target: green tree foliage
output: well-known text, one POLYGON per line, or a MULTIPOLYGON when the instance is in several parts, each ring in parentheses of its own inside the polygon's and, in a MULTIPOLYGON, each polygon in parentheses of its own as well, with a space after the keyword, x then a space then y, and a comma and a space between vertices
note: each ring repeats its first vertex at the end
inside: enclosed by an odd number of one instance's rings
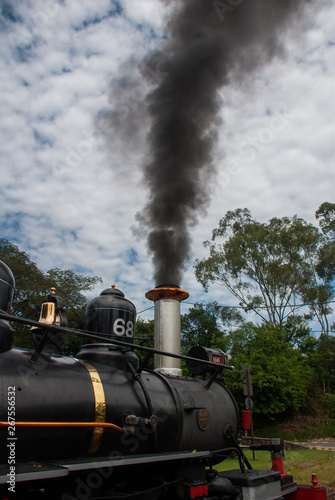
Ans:
POLYGON ((232 391, 242 410, 245 406, 245 396, 243 392, 240 362, 247 366, 251 362, 252 368, 254 395, 254 413, 264 422, 278 418, 285 418, 297 412, 304 402, 312 375, 312 370, 310 366, 310 356, 315 356, 318 342, 313 336, 306 320, 299 316, 290 316, 282 328, 264 323, 258 327, 250 322, 242 324, 242 317, 237 309, 223 307, 214 302, 205 306, 198 303, 186 314, 182 316, 182 337, 183 351, 185 355, 191 346, 197 345, 220 348, 232 356, 231 364, 235 366, 235 372, 227 372, 225 379, 227 385, 232 391), (229 328, 224 328, 223 319, 227 320, 229 328), (236 322, 234 327, 232 321, 236 322))
POLYGON ((245 396, 243 392, 243 382, 241 376, 243 372, 240 362, 247 366, 251 364, 252 383, 254 394, 252 398, 254 403, 253 410, 254 415, 262 418, 263 422, 267 420, 286 418, 297 412, 304 402, 312 373, 307 361, 298 349, 291 346, 285 339, 286 332, 282 328, 264 324, 260 326, 256 326, 251 323, 246 323, 235 332, 230 352, 236 371, 227 373, 226 378, 227 386, 231 389, 241 408, 245 407, 245 396))
MULTIPOLYGON (((79 351, 82 345, 88 343, 87 339, 84 338, 77 335, 64 335, 66 336, 61 336, 62 354, 69 356, 75 356, 79 351)), ((85 304, 80 306, 75 306, 67 310, 68 327, 74 329, 85 330, 85 304)))
POLYGON ((313 368, 315 376, 314 385, 322 390, 323 393, 334 394, 335 392, 335 338, 324 333, 320 335, 320 336, 313 352, 311 352, 308 359, 312 368, 313 368))
POLYGON ((78 274, 71 270, 63 270, 55 268, 45 272, 46 288, 49 289, 53 286, 56 287, 56 293, 62 297, 68 308, 79 308, 83 306, 87 303, 87 297, 82 293, 91 290, 99 283, 102 283, 102 279, 96 276, 90 276, 82 274, 78 274))
MULTIPOLYGON (((4 239, 0 239, 0 259, 10 268, 14 275, 15 279, 15 292, 12 307, 13 314, 35 320, 39 319, 40 307, 45 298, 49 294, 51 286, 56 288, 56 294, 60 296, 65 304, 68 308, 67 315, 70 327, 80 329, 84 328, 84 309, 87 299, 83 293, 93 289, 98 283, 102 282, 101 278, 94 276, 90 276, 76 273, 70 270, 52 269, 45 273, 31 260, 29 255, 21 250, 14 244, 4 239)), ((17 325, 13 325, 15 332, 14 342, 16 346, 33 348, 35 346, 28 327, 21 327, 17 325)))
POLYGON ((182 353, 186 354, 191 347, 199 345, 205 347, 209 347, 216 342, 222 344, 224 336, 224 333, 222 327, 219 323, 222 308, 215 302, 211 302, 205 305, 199 303, 195 303, 194 307, 189 309, 189 313, 182 315, 181 320, 181 333, 182 353))
POLYGON ((320 227, 322 231, 327 237, 330 240, 335 240, 335 203, 323 202, 318 209, 315 214, 316 218, 319 222, 320 227))
POLYGON ((321 328, 321 333, 328 335, 330 330, 329 317, 333 311, 333 309, 330 305, 335 296, 334 292, 333 283, 321 282, 319 277, 318 277, 316 272, 310 274, 310 277, 303 282, 300 289, 300 295, 303 301, 309 308, 311 318, 315 317, 319 323, 321 328))
POLYGON ((243 316, 239 310, 239 309, 235 307, 223 306, 221 308, 221 320, 224 327, 226 327, 229 332, 232 332, 235 327, 235 330, 238 326, 242 324, 244 320, 243 316))
POLYGON ((308 355, 314 352, 318 345, 318 341, 313 334, 311 329, 306 319, 299 315, 290 315, 287 320, 284 324, 282 330, 282 340, 288 343, 291 347, 298 348, 300 352, 304 355, 308 355))
POLYGON ((322 232, 318 246, 316 262, 314 267, 302 282, 300 292, 304 303, 308 304, 311 317, 315 317, 320 325, 322 334, 328 335, 330 331, 329 317, 333 310, 330 304, 333 302, 335 295, 334 289, 335 267, 335 204, 324 202, 318 209, 315 214, 322 232))
POLYGON ((306 282, 314 268, 320 236, 317 228, 301 219, 296 217, 273 218, 267 223, 261 223, 253 219, 247 208, 227 212, 224 218, 220 220, 218 228, 214 229, 212 233, 212 241, 204 243, 209 249, 209 257, 202 260, 197 260, 195 266, 196 279, 208 290, 209 283, 216 283, 223 286, 238 299, 240 305, 247 311, 253 310, 263 321, 275 326, 282 327, 289 315, 294 313, 296 308, 296 301, 300 294, 302 282, 306 282))
MULTIPOLYGON (((150 320, 146 321, 142 318, 138 318, 136 322, 136 343, 142 345, 149 347, 154 347, 154 320, 150 320)), ((145 363, 145 369, 154 369, 154 356, 149 355, 141 350, 137 350, 136 352, 141 362, 145 363)))
POLYGON ((144 320, 143 318, 139 317, 136 322, 136 339, 142 343, 147 346, 153 347, 154 337, 154 320, 144 320))
POLYGON ((29 255, 19 250, 17 246, 1 238, 0 243, 0 259, 10 268, 14 275, 16 287, 12 307, 13 314, 31 317, 34 312, 34 320, 36 315, 36 308, 39 303, 41 297, 41 293, 46 293, 46 286, 44 273, 39 269, 35 263, 31 261, 29 255))

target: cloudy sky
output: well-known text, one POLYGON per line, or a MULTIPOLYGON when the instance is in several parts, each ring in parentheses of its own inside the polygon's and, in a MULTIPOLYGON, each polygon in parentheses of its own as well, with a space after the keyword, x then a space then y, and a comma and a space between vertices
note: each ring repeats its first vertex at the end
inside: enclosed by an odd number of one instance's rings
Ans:
MULTIPOLYGON (((168 8, 157 0, 2 0, 1 35, 1 175, 0 236, 14 242, 44 270, 56 267, 102 276, 104 283, 95 290, 94 295, 114 283, 134 302, 139 311, 152 305, 144 298, 144 292, 154 286, 151 259, 147 252, 145 239, 138 236, 135 214, 146 204, 147 191, 143 184, 141 167, 145 148, 145 135, 147 124, 143 123, 143 133, 121 138, 106 127, 100 117, 115 106, 126 115, 140 108, 143 97, 150 89, 147 82, 138 80, 136 87, 115 94, 111 82, 121 78, 125 71, 136 74, 138 62, 162 44, 168 8)), ((208 295, 194 279, 193 260, 207 255, 201 243, 211 237, 211 231, 228 210, 247 207, 258 220, 265 222, 273 216, 299 216, 315 224, 314 211, 325 201, 334 202, 335 171, 334 166, 334 78, 335 46, 334 35, 335 17, 334 0, 323 0, 304 26, 304 32, 293 30, 284 42, 285 52, 247 77, 220 89, 222 105, 218 147, 215 152, 217 175, 211 186, 211 198, 206 212, 200 212, 197 225, 192 228, 192 256, 181 285, 190 292, 190 302, 216 300, 223 305, 234 305, 234 300, 219 287, 211 286, 208 295)), ((154 314, 150 311, 140 315, 149 319, 154 314)))

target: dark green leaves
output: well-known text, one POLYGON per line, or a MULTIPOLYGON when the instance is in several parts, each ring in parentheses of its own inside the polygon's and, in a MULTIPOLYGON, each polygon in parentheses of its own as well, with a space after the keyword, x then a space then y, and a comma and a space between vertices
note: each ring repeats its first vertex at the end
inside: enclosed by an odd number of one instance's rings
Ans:
MULTIPOLYGON (((56 294, 60 296, 68 309, 67 314, 69 322, 69 326, 75 328, 84 328, 84 307, 87 301, 83 292, 91 290, 102 281, 100 277, 78 274, 70 270, 52 269, 45 273, 31 260, 29 255, 21 250, 14 244, 6 240, 0 239, 0 260, 7 264, 14 274, 16 288, 12 308, 14 314, 33 319, 39 319, 40 307, 51 287, 56 287, 56 294)), ((14 344, 23 347, 34 347, 34 342, 28 328, 16 326, 14 344)))
POLYGON ((295 216, 293 217, 273 218, 267 223, 261 223, 252 218, 250 213, 246 208, 228 212, 219 223, 219 227, 213 231, 212 244, 206 243, 209 248, 210 256, 206 259, 196 261, 195 269, 196 277, 207 290, 210 282, 220 284, 227 288, 239 301, 246 311, 253 310, 264 320, 271 324, 281 326, 288 315, 293 312, 302 281, 307 279, 315 265, 320 236, 316 227, 295 216))

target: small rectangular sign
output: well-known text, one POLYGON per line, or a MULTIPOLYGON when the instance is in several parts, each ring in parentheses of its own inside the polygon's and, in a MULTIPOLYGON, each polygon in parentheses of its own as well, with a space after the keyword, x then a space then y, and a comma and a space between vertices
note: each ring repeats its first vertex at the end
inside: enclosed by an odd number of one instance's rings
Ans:
POLYGON ((213 363, 222 364, 223 362, 223 357, 218 355, 212 355, 212 361, 213 363))

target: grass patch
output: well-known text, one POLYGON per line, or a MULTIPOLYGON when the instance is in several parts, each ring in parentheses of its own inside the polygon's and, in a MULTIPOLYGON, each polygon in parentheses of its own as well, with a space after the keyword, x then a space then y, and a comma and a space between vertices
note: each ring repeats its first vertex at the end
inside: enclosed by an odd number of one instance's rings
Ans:
MULTIPOLYGON (((312 473, 316 473, 320 486, 324 486, 330 489, 335 487, 335 452, 322 451, 320 450, 307 449, 305 450, 294 450, 285 452, 284 468, 284 472, 293 476, 295 482, 299 484, 311 485, 311 477, 312 473)), ((254 451, 255 455, 256 461, 253 461, 253 453, 249 450, 244 450, 247 457, 253 469, 267 470, 271 470, 270 452, 266 451, 254 451)), ((239 469, 238 458, 228 458, 214 468, 220 471, 234 469, 239 469)))

